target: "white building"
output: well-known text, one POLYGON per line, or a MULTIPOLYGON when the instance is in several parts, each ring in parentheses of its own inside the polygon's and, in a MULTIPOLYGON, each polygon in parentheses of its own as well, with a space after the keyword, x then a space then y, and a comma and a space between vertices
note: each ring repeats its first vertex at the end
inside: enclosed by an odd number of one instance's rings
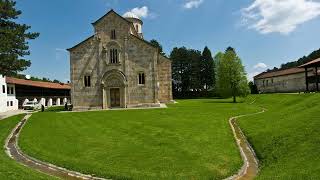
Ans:
POLYGON ((13 84, 7 84, 6 82, 6 78, 1 75, 0 76, 0 91, 1 89, 0 96, 0 112, 4 112, 14 110, 18 110, 18 100, 16 99, 15 90, 15 85, 13 84))

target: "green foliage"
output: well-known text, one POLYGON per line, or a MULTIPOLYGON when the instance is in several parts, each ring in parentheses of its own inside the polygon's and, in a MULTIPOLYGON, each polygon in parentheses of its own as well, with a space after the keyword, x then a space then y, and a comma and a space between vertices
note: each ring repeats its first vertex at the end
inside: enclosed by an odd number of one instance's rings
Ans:
POLYGON ((148 179, 223 179, 237 172, 243 163, 228 123, 228 118, 235 115, 257 112, 260 108, 255 106, 248 106, 244 103, 230 103, 230 99, 216 99, 212 100, 206 99, 200 100, 182 100, 177 104, 172 104, 166 109, 130 110, 120 111, 80 112, 70 113, 35 113, 25 126, 19 139, 20 147, 29 155, 54 164, 74 170, 102 177, 115 179, 137 179, 141 180, 148 179))
POLYGON ((260 171, 257 180, 272 179, 319 179, 320 175, 320 168, 319 164, 320 160, 320 133, 319 129, 320 125, 319 116, 320 98, 320 94, 271 94, 267 95, 256 95, 251 98, 256 99, 253 105, 263 107, 267 109, 265 113, 253 116, 244 117, 238 120, 242 129, 253 147, 259 159, 260 165, 260 171))
POLYGON ((255 82, 250 81, 248 85, 250 89, 251 94, 258 94, 259 92, 256 84, 253 83, 255 82))
POLYGON ((30 54, 29 48, 27 40, 34 39, 39 36, 39 33, 33 33, 27 32, 31 27, 24 24, 19 24, 15 22, 15 21, 21 13, 21 11, 15 9, 16 2, 11 0, 1 0, 0 3, 0 47, 0 74, 7 76, 13 75, 20 71, 24 70, 28 67, 30 67, 31 63, 29 60, 23 59, 23 57, 30 54))
POLYGON ((173 94, 175 98, 198 97, 205 96, 209 94, 207 91, 212 89, 214 86, 214 80, 215 76, 214 69, 214 64, 212 56, 210 51, 206 46, 201 54, 200 50, 188 49, 185 47, 181 47, 179 48, 175 47, 172 51, 170 55, 170 59, 172 60, 172 66, 173 88, 173 94))
POLYGON ((208 47, 205 47, 202 53, 200 68, 201 81, 201 85, 203 85, 204 89, 207 90, 211 89, 213 88, 215 84, 215 80, 214 63, 213 58, 211 52, 208 47))
POLYGON ((320 49, 314 51, 313 52, 306 56, 304 56, 300 58, 296 61, 289 62, 287 63, 281 64, 281 67, 280 68, 274 67, 272 70, 268 69, 267 72, 275 71, 283 69, 287 69, 295 67, 297 67, 304 64, 309 62, 318 58, 320 58, 320 49))
POLYGON ((150 41, 150 42, 153 46, 158 48, 159 49, 159 53, 164 56, 165 56, 165 53, 163 51, 163 47, 162 46, 157 40, 153 39, 151 40, 150 41))
POLYGON ((32 179, 43 179, 41 180, 48 179, 55 179, 52 177, 50 177, 26 167, 18 163, 12 159, 5 153, 4 146, 5 141, 8 136, 13 129, 23 117, 25 115, 18 115, 6 119, 0 120, 0 140, 1 144, 0 161, 0 179, 3 180, 11 180, 32 179))
MULTIPOLYGON (((30 80, 34 81, 49 82, 57 83, 61 83, 61 81, 55 79, 54 81, 53 79, 53 81, 48 78, 42 77, 44 78, 40 78, 33 76, 31 76, 30 80)), ((20 79, 25 79, 25 76, 27 75, 21 74, 17 74, 10 76, 13 77, 20 79)))
POLYGON ((218 91, 221 96, 226 98, 231 97, 233 97, 233 101, 236 102, 236 97, 239 96, 247 96, 249 93, 249 89, 246 74, 240 58, 237 55, 233 48, 228 48, 224 54, 222 53, 218 53, 216 57, 217 67, 216 72, 217 70, 217 87, 218 91))

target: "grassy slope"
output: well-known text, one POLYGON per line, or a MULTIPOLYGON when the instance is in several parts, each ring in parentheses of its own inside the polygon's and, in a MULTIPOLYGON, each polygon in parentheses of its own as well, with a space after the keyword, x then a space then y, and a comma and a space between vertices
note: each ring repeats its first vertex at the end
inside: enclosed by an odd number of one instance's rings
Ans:
POLYGON ((123 179, 220 179, 236 172, 241 167, 242 162, 231 131, 228 122, 230 116, 259 111, 258 108, 241 103, 237 104, 228 103, 224 100, 183 100, 178 104, 172 105, 167 109, 115 111, 77 113, 40 113, 34 114, 23 130, 20 138, 20 146, 27 154, 58 165, 86 173, 93 173, 99 176, 123 179))
POLYGON ((36 172, 17 163, 13 160, 8 157, 3 146, 5 143, 5 141, 8 136, 12 130, 16 125, 23 117, 23 115, 17 115, 19 116, 15 116, 2 120, 0 120, 0 133, 1 149, 2 149, 0 153, 0 179, 12 180, 17 179, 17 180, 24 179, 53 179, 37 172, 36 172))
POLYGON ((241 126, 256 151, 261 162, 262 168, 258 179, 320 179, 320 94, 308 94, 306 95, 264 95, 256 96, 257 99, 256 104, 267 108, 268 112, 256 116, 246 117, 239 120, 241 126))

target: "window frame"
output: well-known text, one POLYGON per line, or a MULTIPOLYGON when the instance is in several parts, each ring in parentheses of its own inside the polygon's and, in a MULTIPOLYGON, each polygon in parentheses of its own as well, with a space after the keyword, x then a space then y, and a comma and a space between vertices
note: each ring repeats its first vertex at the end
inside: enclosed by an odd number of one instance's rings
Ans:
POLYGON ((87 88, 91 87, 91 76, 89 75, 85 75, 84 78, 84 87, 87 88))
POLYGON ((119 64, 120 60, 119 62, 119 54, 118 49, 114 48, 112 48, 111 50, 110 48, 109 54, 110 52, 109 59, 110 57, 109 64, 119 64))
POLYGON ((5 95, 6 91, 6 86, 4 85, 2 85, 2 93, 4 93, 5 95))
POLYGON ((110 39, 115 40, 116 40, 116 31, 117 30, 113 29, 112 28, 111 33, 110 39))
POLYGON ((138 85, 141 86, 145 86, 146 82, 145 78, 146 80, 145 76, 146 77, 144 72, 139 72, 138 75, 138 85))

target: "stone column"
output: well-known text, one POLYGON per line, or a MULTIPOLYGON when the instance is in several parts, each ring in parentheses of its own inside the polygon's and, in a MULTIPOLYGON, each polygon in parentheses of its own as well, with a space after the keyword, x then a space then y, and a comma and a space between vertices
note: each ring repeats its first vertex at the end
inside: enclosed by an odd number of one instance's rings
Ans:
POLYGON ((44 106, 45 106, 46 102, 46 99, 45 98, 41 98, 40 104, 44 106))
POLYGON ((48 107, 52 106, 53 102, 52 103, 52 99, 51 97, 48 101, 48 105, 47 103, 48 107))
POLYGON ((56 105, 59 106, 60 106, 60 98, 57 98, 56 101, 56 105))

